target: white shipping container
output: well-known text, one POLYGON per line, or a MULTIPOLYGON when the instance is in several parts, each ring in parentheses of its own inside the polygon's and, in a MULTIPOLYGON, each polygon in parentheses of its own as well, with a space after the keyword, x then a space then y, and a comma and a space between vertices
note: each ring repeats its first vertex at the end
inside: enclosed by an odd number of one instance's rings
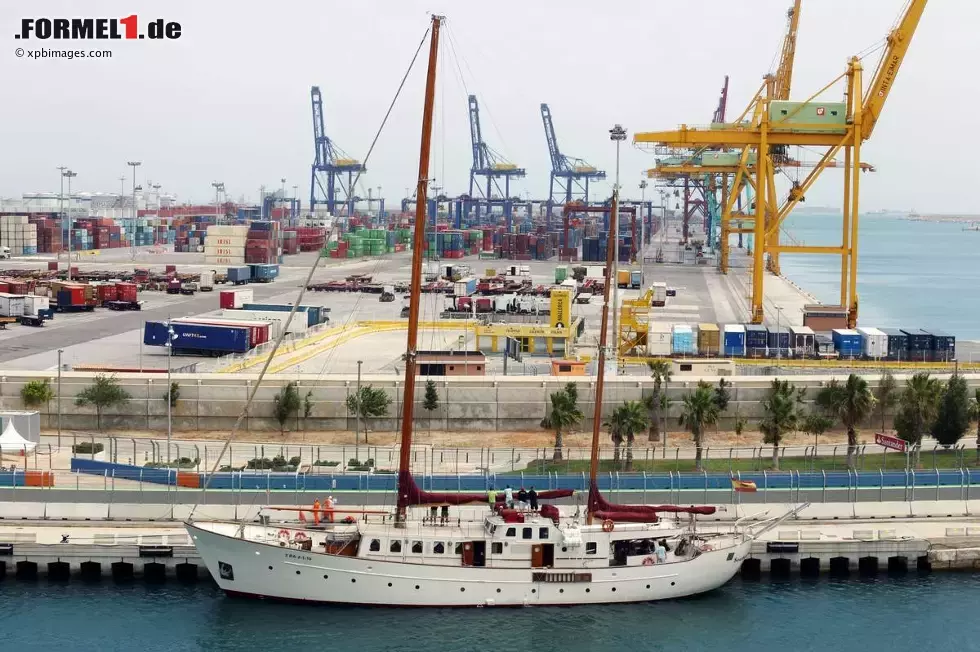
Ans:
POLYGON ((28 316, 37 316, 39 311, 49 310, 50 304, 50 299, 46 296, 26 295, 24 298, 24 314, 28 316))
POLYGON ((244 256, 205 256, 205 263, 209 265, 224 266, 240 266, 244 265, 244 256))
MULTIPOLYGON (((289 313, 281 311, 235 310, 222 310, 220 314, 222 318, 239 320, 266 321, 276 322, 280 333, 285 327, 289 313)), ((301 334, 306 333, 309 327, 306 313, 298 311, 293 317, 286 332, 288 333, 301 334)))
POLYGON ((200 279, 199 286, 202 288, 206 287, 213 288, 214 284, 214 272, 209 270, 210 271, 202 271, 200 275, 200 279))
POLYGON ((248 225, 210 225, 207 230, 207 236, 221 236, 245 238, 249 229, 248 225))
POLYGON ((247 239, 245 236, 214 236, 208 235, 204 240, 204 244, 207 246, 224 247, 232 246, 233 247, 244 247, 247 239))
POLYGON ((862 350, 863 354, 871 358, 883 358, 887 356, 888 350, 888 337, 886 333, 876 328, 866 328, 860 327, 855 330, 861 335, 862 341, 862 350))
POLYGON ((5 293, 0 293, 0 317, 19 317, 24 315, 24 309, 25 305, 24 296, 5 293))
POLYGON ((647 354, 669 356, 672 352, 672 328, 670 324, 662 322, 650 322, 648 325, 647 340, 647 354))
POLYGON ((220 246, 204 245, 205 256, 244 256, 245 251, 244 247, 220 246))
POLYGON ((234 294, 234 301, 233 308, 240 309, 246 303, 252 303, 254 300, 254 294, 252 289, 238 289, 226 291, 234 294))

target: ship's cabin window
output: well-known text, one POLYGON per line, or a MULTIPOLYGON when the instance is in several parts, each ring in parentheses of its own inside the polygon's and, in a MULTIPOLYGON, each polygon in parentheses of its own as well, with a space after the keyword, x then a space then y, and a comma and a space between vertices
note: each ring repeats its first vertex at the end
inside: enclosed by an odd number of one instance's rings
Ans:
POLYGON ((445 546, 444 542, 438 541, 433 543, 432 554, 445 554, 445 546))
POLYGON ((523 528, 522 535, 522 539, 529 540, 533 538, 533 529, 531 528, 523 528))
POLYGON ((379 552, 381 548, 381 543, 379 539, 372 539, 369 546, 369 552, 379 552))
POLYGON ((402 549, 401 540, 392 540, 390 544, 390 549, 389 547, 391 553, 401 553, 402 549))
POLYGON ((498 555, 503 553, 503 542, 492 542, 492 554, 498 555))
POLYGON ((597 542, 586 542, 585 547, 585 551, 587 555, 593 555, 597 554, 597 542))
POLYGON ((539 529, 539 539, 548 539, 549 537, 549 528, 547 527, 542 527, 540 528, 539 529))
POLYGON ((505 536, 507 537, 516 537, 516 528, 514 527, 510 527, 506 529, 505 536))
POLYGON ((457 555, 462 555, 463 549, 463 544, 460 542, 456 542, 454 548, 454 554, 457 555))
POLYGON ((412 542, 411 551, 414 554, 422 554, 423 550, 423 545, 422 541, 417 540, 412 542))

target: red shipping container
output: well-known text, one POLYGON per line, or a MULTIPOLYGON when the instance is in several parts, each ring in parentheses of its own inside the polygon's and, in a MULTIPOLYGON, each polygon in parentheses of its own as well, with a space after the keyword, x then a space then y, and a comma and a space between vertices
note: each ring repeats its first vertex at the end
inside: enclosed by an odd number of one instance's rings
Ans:
POLYGON ((57 271, 58 269, 58 262, 56 261, 49 261, 47 267, 48 271, 57 271))
POLYGON ((8 288, 9 288, 8 292, 12 294, 26 295, 28 291, 28 285, 26 282, 12 281, 7 281, 8 288))
POLYGON ((172 274, 176 273, 176 265, 166 265, 165 269, 165 273, 168 274, 172 274))
POLYGON ((115 286, 118 300, 129 302, 137 302, 137 285, 133 283, 116 283, 115 286))
POLYGON ((0 292, 5 293, 9 293, 9 284, 5 282, 0 282, 0 292))
POLYGON ((115 285, 101 284, 97 286, 97 293, 100 304, 109 301, 115 301, 117 298, 117 291, 115 285))

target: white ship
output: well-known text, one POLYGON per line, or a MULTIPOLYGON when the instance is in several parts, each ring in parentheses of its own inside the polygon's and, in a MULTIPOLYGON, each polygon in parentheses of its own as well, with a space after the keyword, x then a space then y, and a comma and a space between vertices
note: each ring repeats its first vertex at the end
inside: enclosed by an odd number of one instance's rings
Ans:
MULTIPOLYGON (((221 589, 230 594, 292 601, 397 606, 483 606, 568 605, 647 601, 692 595, 720 587, 737 574, 755 536, 745 531, 707 535, 696 531, 696 515, 713 513, 715 508, 611 504, 601 494, 596 483, 611 280, 606 278, 597 372, 589 493, 585 510, 563 516, 548 500, 571 496, 572 490, 543 491, 538 495, 544 503, 537 512, 499 503, 489 506, 487 494, 433 493, 419 489, 410 472, 422 266, 428 165, 440 17, 433 17, 422 141, 407 348, 396 508, 390 513, 351 511, 346 523, 299 527, 229 522, 187 522, 186 527, 203 560, 221 589), (486 505, 471 510, 460 506, 472 503, 486 505)), ((611 270, 616 238, 609 239, 606 270, 611 270)), ((614 193, 610 219, 614 226, 619 197, 614 193)))

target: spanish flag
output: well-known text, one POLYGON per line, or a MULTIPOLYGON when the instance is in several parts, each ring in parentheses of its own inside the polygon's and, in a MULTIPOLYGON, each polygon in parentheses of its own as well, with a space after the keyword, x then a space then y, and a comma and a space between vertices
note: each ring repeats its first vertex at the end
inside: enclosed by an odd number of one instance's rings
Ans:
POLYGON ((732 488, 737 492, 757 492, 757 487, 754 481, 739 480, 732 478, 732 488))

